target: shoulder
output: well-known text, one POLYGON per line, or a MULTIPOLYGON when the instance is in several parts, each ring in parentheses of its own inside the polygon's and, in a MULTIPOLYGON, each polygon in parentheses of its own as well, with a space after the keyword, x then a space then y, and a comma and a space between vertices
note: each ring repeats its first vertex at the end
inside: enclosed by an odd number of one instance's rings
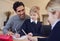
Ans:
POLYGON ((60 28, 60 21, 58 21, 55 26, 56 28, 60 28))
POLYGON ((42 25, 42 22, 38 21, 39 22, 37 23, 42 25))
POLYGON ((60 21, 58 21, 54 27, 53 30, 53 32, 58 31, 60 31, 60 21))
POLYGON ((19 16, 17 15, 15 15, 9 18, 11 20, 19 20, 19 16))
POLYGON ((12 16, 8 19, 13 19, 17 17, 17 15, 13 15, 15 16, 12 16))
POLYGON ((28 25, 30 24, 30 19, 26 19, 23 24, 28 25))
POLYGON ((29 15, 26 15, 26 19, 30 19, 29 15))
POLYGON ((38 24, 41 28, 42 26, 42 22, 38 21, 37 25, 38 24))
POLYGON ((30 21, 30 19, 26 19, 23 24, 23 26, 29 25, 30 21))
POLYGON ((57 27, 60 27, 60 21, 58 21, 55 26, 55 27, 59 28, 57 27))
POLYGON ((60 25, 60 21, 58 21, 57 24, 60 25))
POLYGON ((23 22, 30 22, 30 19, 27 19, 23 22))

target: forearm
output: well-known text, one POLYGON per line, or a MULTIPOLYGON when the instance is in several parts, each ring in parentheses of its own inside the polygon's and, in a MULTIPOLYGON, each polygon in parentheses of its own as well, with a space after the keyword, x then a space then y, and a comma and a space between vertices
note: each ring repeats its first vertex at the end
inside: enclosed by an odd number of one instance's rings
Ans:
POLYGON ((3 34, 7 34, 9 30, 5 28, 3 28, 3 34))
POLYGON ((4 34, 7 34, 9 32, 10 26, 11 25, 6 24, 8 25, 4 26, 3 31, 4 34))

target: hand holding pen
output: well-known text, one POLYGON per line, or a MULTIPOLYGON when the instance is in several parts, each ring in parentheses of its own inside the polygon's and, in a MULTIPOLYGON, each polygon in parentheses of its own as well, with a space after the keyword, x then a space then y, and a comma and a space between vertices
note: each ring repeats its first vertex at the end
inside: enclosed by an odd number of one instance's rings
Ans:
POLYGON ((32 36, 34 35, 32 33, 28 33, 28 35, 24 30, 23 28, 22 30, 25 35, 27 35, 28 40, 31 41, 33 40, 32 36))
POLYGON ((22 31, 25 35, 33 36, 33 34, 32 33, 28 33, 28 35, 24 30, 23 28, 22 31))
MULTIPOLYGON (((16 31, 15 36, 16 38, 20 38, 20 33, 19 35, 16 27, 15 29, 15 33, 16 31)), ((18 26, 18 25, 17 24, 17 26, 18 26)))

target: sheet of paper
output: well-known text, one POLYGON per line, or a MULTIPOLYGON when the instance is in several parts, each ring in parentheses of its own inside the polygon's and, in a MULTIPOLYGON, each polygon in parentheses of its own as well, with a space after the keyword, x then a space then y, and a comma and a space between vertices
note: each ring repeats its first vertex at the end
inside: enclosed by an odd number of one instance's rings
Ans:
POLYGON ((23 40, 23 39, 27 38, 27 36, 23 36, 19 38, 17 38, 14 36, 13 35, 13 39, 19 39, 23 40))

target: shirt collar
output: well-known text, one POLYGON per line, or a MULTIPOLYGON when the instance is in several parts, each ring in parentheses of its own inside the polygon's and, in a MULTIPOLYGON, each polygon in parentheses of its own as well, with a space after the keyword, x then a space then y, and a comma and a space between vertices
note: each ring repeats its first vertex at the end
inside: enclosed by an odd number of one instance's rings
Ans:
POLYGON ((34 21, 33 19, 30 19, 30 22, 35 22, 37 25, 37 20, 34 21))
POLYGON ((58 19, 52 24, 52 28, 50 29, 53 29, 57 22, 60 21, 60 19, 58 19))

